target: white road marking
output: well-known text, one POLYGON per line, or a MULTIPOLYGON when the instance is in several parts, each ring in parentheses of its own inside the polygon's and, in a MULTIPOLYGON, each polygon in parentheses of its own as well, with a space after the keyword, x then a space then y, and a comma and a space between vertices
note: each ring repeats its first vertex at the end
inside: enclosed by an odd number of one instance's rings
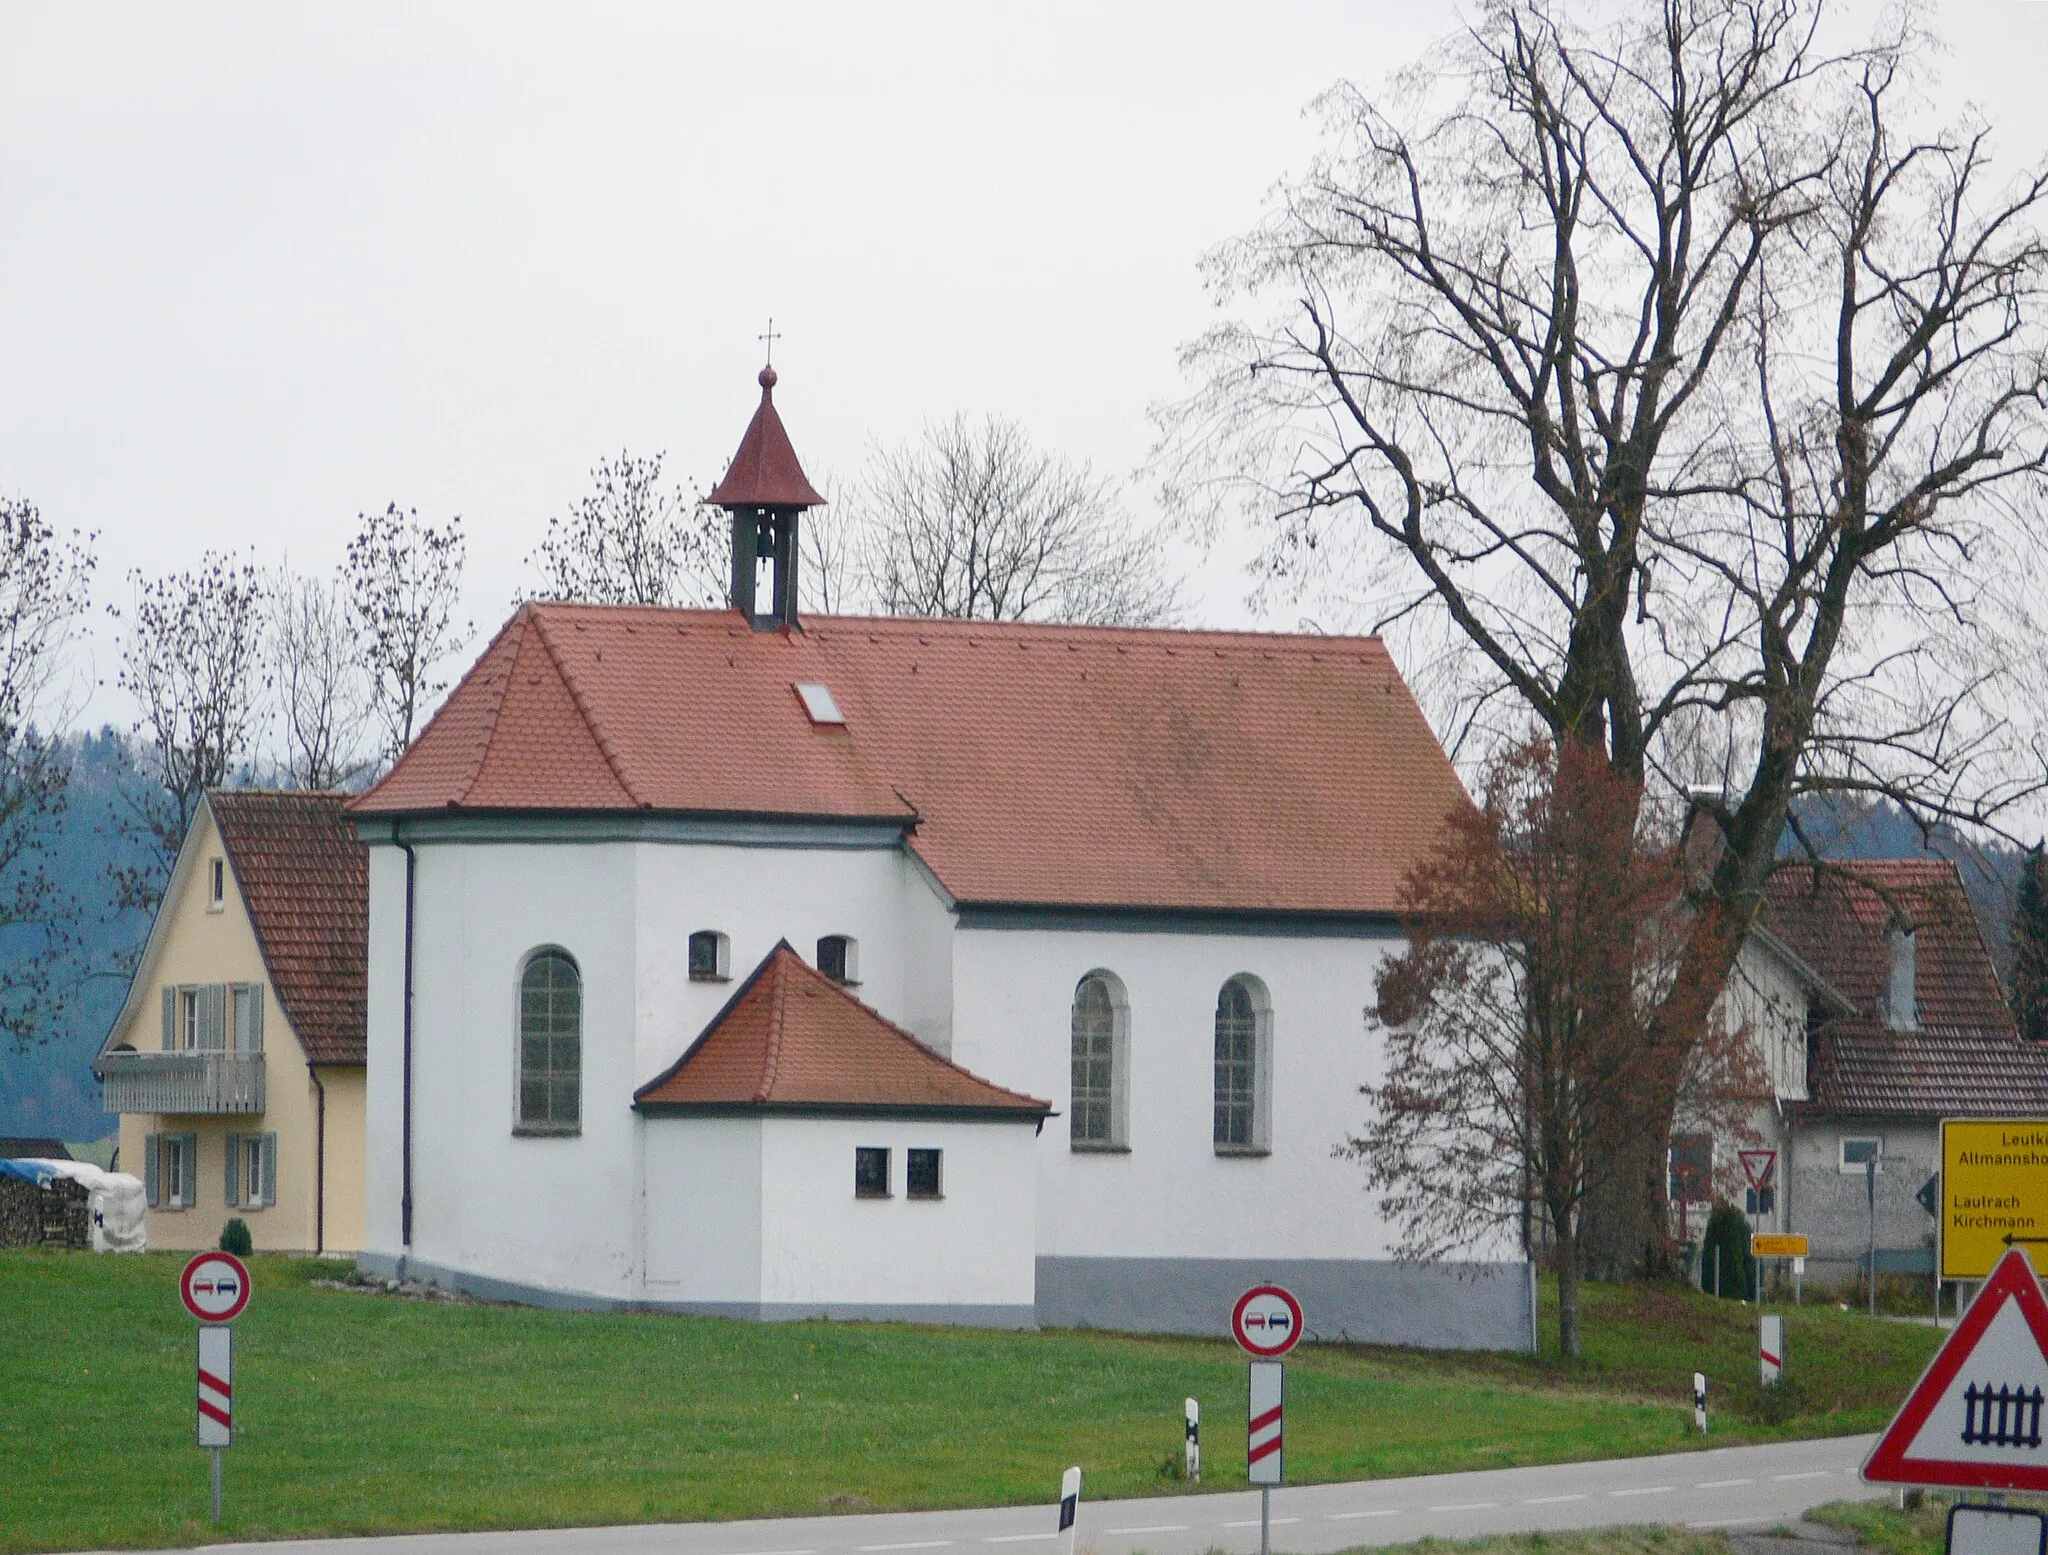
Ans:
POLYGON ((1349 1520, 1381 1517, 1400 1514, 1404 1509, 1398 1508, 1390 1508, 1349 1512, 1326 1515, 1325 1520, 1349 1520))
POLYGON ((1588 1499, 1587 1495, 1583 1493, 1577 1493, 1534 1498, 1526 1498, 1522 1504, 1527 1505, 1545 1505, 1581 1501, 1588 1499))
POLYGON ((1104 1531, 1108 1533, 1121 1535, 1155 1533, 1173 1531, 1187 1531, 1188 1525, 1150 1525, 1131 1527, 1111 1528, 1104 1531))
POLYGON ((1766 1524, 1783 1521, 1783 1518, 1759 1517, 1745 1517, 1691 1522, 1685 1526, 1695 1529, 1705 1529, 1766 1524))
POLYGON ((1048 1533, 1032 1533, 985 1537, 982 1542, 997 1544, 1051 1540, 1059 1538, 1057 1531, 1048 1533))
POLYGON ((1704 1482, 1696 1482, 1694 1488, 1709 1489, 1728 1488, 1737 1486, 1748 1485, 1754 1483, 1753 1478, 1743 1477, 1704 1482))
POLYGON ((1774 1482, 1783 1482, 1804 1480, 1830 1476, 1832 1471, 1822 1470, 1795 1473, 1779 1474, 1771 1476, 1774 1482))
MULTIPOLYGON (((1253 1519, 1244 1521, 1225 1522, 1219 1526, 1227 1528, 1247 1528, 1259 1526, 1259 1520, 1253 1519)), ((1277 1526, 1298 1523, 1301 1519, 1297 1517, 1287 1518, 1270 1518, 1269 1526, 1277 1526)))
POLYGON ((1670 1492, 1675 1488, 1671 1486, 1655 1486, 1620 1489, 1608 1492, 1609 1496, 1617 1498, 1640 1496, 1670 1492))
POLYGON ((873 1555, 873 1552, 885 1552, 928 1549, 949 1547, 955 1542, 950 1540, 933 1540, 869 1545, 856 1547, 865 1555, 873 1555))
POLYGON ((1496 1508, 1500 1503, 1493 1501, 1484 1501, 1480 1502, 1448 1504, 1429 1507, 1429 1512, 1449 1512, 1496 1508))

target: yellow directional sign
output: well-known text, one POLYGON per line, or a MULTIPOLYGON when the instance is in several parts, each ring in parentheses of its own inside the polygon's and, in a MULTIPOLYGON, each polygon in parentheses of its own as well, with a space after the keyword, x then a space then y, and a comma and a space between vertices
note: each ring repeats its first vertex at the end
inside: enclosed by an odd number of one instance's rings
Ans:
POLYGON ((1808 1255, 1808 1238, 1803 1234, 1779 1234, 1755 1233, 1752 1237, 1752 1254, 1759 1257, 1804 1257, 1808 1255))
POLYGON ((2048 1270, 2048 1119, 1949 1120, 1943 1121, 1939 1224, 1939 1272, 1943 1279, 1984 1279, 2010 1247, 2025 1251, 2038 1274, 2048 1270))

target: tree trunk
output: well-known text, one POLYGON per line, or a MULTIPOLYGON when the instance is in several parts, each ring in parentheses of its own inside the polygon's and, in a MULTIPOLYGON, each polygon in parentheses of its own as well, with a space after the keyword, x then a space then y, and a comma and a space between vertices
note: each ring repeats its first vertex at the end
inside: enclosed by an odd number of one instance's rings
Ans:
POLYGON ((1576 1237, 1569 1240, 1561 1238, 1558 1243, 1557 1273, 1558 1277, 1560 1345, 1561 1353, 1567 1359, 1579 1359, 1582 1353, 1579 1318, 1580 1271, 1576 1237))

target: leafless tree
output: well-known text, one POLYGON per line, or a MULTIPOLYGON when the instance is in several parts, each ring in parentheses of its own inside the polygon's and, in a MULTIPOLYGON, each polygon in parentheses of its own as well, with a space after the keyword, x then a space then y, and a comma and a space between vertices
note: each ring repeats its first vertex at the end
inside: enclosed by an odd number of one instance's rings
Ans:
POLYGON ((57 967, 76 946, 71 927, 81 906, 69 884, 54 876, 46 850, 51 826, 65 809, 72 767, 56 732, 36 720, 60 715, 50 698, 63 650, 85 603, 95 561, 92 536, 60 535, 27 500, 0 498, 0 939, 11 951, 0 963, 0 1036, 21 1051, 47 1036, 53 998, 60 990, 57 967))
POLYGON ((357 639, 357 618, 338 578, 300 576, 284 571, 271 580, 268 592, 268 656, 282 740, 282 765, 286 782, 297 788, 322 789, 346 788, 364 776, 372 765, 366 748, 374 710, 372 689, 357 639))
POLYGON ((1403 883, 1408 946, 1378 973, 1379 1004, 1367 1020, 1386 1034, 1387 1065, 1382 1083, 1369 1087, 1370 1123, 1341 1150, 1363 1163, 1408 1256, 1427 1259, 1467 1253, 1484 1233, 1521 1240, 1557 1272, 1563 1353, 1580 1354, 1578 1285, 1600 1263, 1591 1221, 1624 1188, 1636 1154, 1626 1146, 1672 1068, 1683 1076, 1680 1100, 1689 1124, 1715 1126, 1741 1140, 1765 1087, 1747 1034, 1709 1016, 1713 991, 1691 985, 1677 995, 1697 1002, 1679 1022, 1669 1007, 1679 963, 1692 939, 1718 931, 1688 900, 1687 862, 1678 830, 1644 813, 1631 786, 1586 746, 1538 739, 1507 748, 1487 763, 1480 808, 1453 814, 1439 846, 1403 883), (1705 1033, 1688 1051, 1672 1051, 1681 1030, 1705 1033))
POLYGON ((168 880, 169 871, 204 792, 234 779, 253 754, 264 686, 262 648, 265 590, 255 565, 209 550, 194 569, 153 578, 131 570, 131 605, 111 611, 121 623, 119 686, 135 700, 139 713, 132 730, 141 742, 154 786, 125 819, 128 831, 149 846, 144 862, 114 868, 116 905, 153 911, 168 880))
POLYGON ((1085 465, 1036 447, 1014 421, 957 415, 904 446, 876 451, 848 496, 843 521, 859 536, 853 571, 857 585, 886 614, 1141 625, 1165 624, 1178 610, 1178 586, 1165 570, 1157 534, 1124 511, 1113 485, 1085 465))
POLYGON ((729 591, 729 520, 681 485, 665 486, 662 476, 663 453, 641 458, 623 450, 615 459, 602 459, 592 470, 592 487, 565 516, 550 517, 547 535, 529 561, 545 597, 586 602, 723 607, 729 591))
POLYGON ((400 510, 395 503, 382 512, 360 515, 358 533, 349 545, 342 574, 357 624, 363 660, 372 682, 373 704, 384 734, 381 762, 394 762, 409 745, 432 701, 448 684, 436 675, 441 664, 467 642, 472 628, 455 618, 467 548, 459 516, 440 526, 420 520, 416 510, 400 510))
POLYGON ((858 614, 876 608, 866 599, 855 566, 862 550, 856 512, 840 503, 838 483, 828 476, 814 479, 815 488, 826 498, 823 506, 804 514, 799 532, 800 553, 799 586, 804 610, 820 614, 858 614))
MULTIPOLYGON (((1226 323, 1188 351, 1206 385, 1170 418, 1160 454, 1171 502, 1201 525, 1246 510, 1273 524, 1268 564, 1280 577, 1331 582, 1409 640, 1415 660, 1463 670, 1444 702, 1453 747, 1477 753, 1532 714, 1555 739, 1592 749, 1645 796, 1708 783, 1700 814, 1716 838, 1704 893, 1732 932, 1690 939, 1678 984, 1719 985, 1804 793, 1884 793, 1926 819, 1989 822, 2040 787, 2038 585, 2025 516, 2042 493, 2044 438, 2042 175, 1994 187, 1982 126, 1927 127, 1909 75, 1928 52, 1913 8, 1860 48, 1822 48, 1823 0, 1639 0, 1598 30, 1554 0, 1489 0, 1475 22, 1374 98, 1345 85, 1324 98, 1329 148, 1259 227, 1215 256, 1215 282, 1243 308, 1278 303, 1267 322, 1226 323)), ((1679 1082, 1674 1064, 1642 1129, 1633 1234, 1649 1237, 1663 1185, 1655 1165, 1679 1082)))

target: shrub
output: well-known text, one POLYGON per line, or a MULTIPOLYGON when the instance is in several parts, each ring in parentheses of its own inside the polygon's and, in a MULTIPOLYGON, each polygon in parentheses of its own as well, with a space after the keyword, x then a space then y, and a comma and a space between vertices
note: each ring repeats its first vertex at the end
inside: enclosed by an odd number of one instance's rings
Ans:
POLYGON ((253 1250, 253 1241, 251 1233, 245 1221, 238 1217, 227 1220, 218 1243, 220 1249, 236 1256, 249 1256, 253 1250))
POLYGON ((1753 1268, 1750 1247, 1750 1227, 1744 1215, 1731 1204, 1719 1203, 1712 1211, 1701 1246, 1699 1269, 1701 1289, 1715 1294, 1717 1282, 1717 1252, 1719 1294, 1730 1299, 1749 1299, 1753 1293, 1753 1268))

